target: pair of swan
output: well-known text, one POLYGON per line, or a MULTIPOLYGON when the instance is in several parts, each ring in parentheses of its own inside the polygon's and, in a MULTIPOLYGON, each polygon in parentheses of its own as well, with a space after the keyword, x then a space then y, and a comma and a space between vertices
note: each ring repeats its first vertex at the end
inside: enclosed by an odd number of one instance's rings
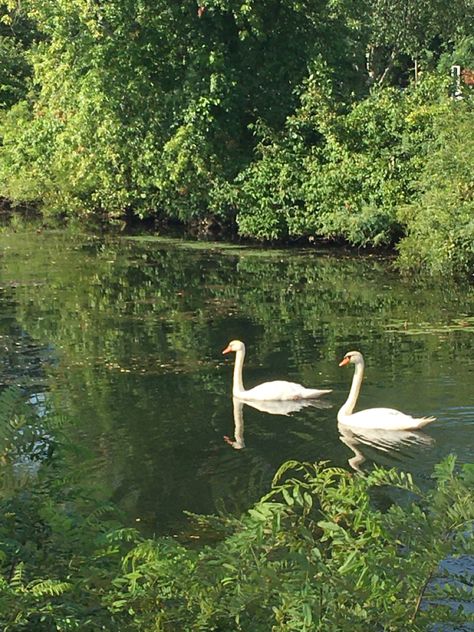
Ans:
MULTIPOLYGON (((391 430, 410 430, 420 428, 435 420, 433 417, 414 418, 395 409, 383 408, 373 408, 353 413, 354 408, 359 394, 364 372, 364 360, 362 354, 357 351, 349 351, 338 366, 344 366, 351 363, 355 365, 355 369, 349 396, 338 412, 337 419, 339 424, 362 429, 380 428, 391 430)), ((331 392, 330 390, 309 389, 297 383, 285 381, 274 381, 261 384, 249 390, 245 390, 243 384, 242 373, 245 354, 245 346, 243 342, 233 339, 221 353, 226 354, 232 352, 236 353, 233 377, 233 396, 244 401, 281 401, 314 399, 331 392)))

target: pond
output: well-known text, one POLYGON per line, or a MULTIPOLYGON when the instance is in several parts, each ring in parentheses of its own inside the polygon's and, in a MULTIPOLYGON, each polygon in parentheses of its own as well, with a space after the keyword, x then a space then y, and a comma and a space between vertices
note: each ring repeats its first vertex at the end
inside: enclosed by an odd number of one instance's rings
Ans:
POLYGON ((365 470, 377 464, 401 467, 413 473, 419 483, 428 485, 434 464, 453 452, 461 463, 474 461, 474 290, 451 282, 427 283, 398 276, 388 259, 309 249, 254 249, 243 246, 188 242, 162 238, 103 238, 51 233, 18 232, 0 235, 0 381, 2 388, 14 384, 26 389, 33 401, 48 401, 69 420, 65 430, 80 450, 70 461, 105 500, 112 500, 122 509, 129 524, 138 525, 148 534, 174 534, 187 527, 184 513, 243 512, 266 491, 278 466, 286 460, 326 460, 341 467, 365 470), (356 436, 338 431, 336 416, 350 389, 353 367, 338 368, 343 355, 354 348, 365 356, 366 371, 357 409, 385 405, 417 416, 434 415, 437 420, 419 432, 356 436), (289 379, 311 387, 333 389, 315 405, 296 410, 263 410, 231 400, 234 354, 221 355, 231 339, 242 339, 247 345, 243 379, 247 387, 272 379, 289 379))

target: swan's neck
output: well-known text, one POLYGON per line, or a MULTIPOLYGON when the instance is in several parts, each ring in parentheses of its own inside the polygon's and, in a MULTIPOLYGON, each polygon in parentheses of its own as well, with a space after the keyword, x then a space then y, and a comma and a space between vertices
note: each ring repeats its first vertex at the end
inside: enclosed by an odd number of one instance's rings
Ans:
POLYGON ((234 369, 233 378, 233 396, 236 397, 242 396, 245 391, 243 384, 242 372, 243 370, 243 365, 245 354, 245 350, 239 349, 236 353, 234 369))
POLYGON ((344 404, 339 411, 338 416, 338 420, 343 417, 345 417, 352 414, 354 408, 358 398, 363 377, 364 371, 364 362, 359 362, 355 364, 355 369, 351 387, 348 398, 344 404))

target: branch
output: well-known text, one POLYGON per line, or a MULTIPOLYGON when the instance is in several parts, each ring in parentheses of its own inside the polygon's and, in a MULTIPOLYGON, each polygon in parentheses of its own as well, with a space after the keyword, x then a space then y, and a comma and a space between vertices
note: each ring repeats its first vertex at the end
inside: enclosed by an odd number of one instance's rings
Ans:
POLYGON ((389 72, 393 67, 396 56, 396 54, 395 50, 392 50, 388 64, 385 69, 377 83, 378 87, 382 86, 383 83, 386 77, 389 72))

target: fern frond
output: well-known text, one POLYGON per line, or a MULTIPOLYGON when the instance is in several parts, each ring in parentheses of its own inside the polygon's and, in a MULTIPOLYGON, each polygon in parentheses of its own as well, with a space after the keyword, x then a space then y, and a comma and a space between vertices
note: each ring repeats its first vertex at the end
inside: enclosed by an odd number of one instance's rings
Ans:
POLYGON ((141 538, 140 532, 136 529, 132 528, 119 528, 107 533, 105 537, 107 542, 111 543, 130 542, 135 542, 140 540, 141 538))
POLYGON ((10 585, 16 590, 23 589, 24 587, 24 582, 23 578, 24 574, 24 562, 19 562, 14 569, 12 573, 10 581, 10 585))
POLYGON ((49 579, 47 580, 36 580, 28 585, 27 588, 29 592, 36 597, 41 597, 45 596, 56 597, 60 596, 72 588, 72 583, 56 580, 49 579))
POLYGON ((111 503, 104 503, 92 511, 86 519, 86 524, 91 525, 97 523, 104 515, 116 512, 116 507, 111 503))
POLYGON ((159 551, 159 547, 157 543, 151 540, 146 540, 137 545, 134 549, 127 554, 124 559, 124 565, 131 561, 142 560, 147 562, 155 560, 159 551))
POLYGON ((11 419, 18 413, 19 407, 24 405, 24 397, 22 391, 17 387, 9 387, 0 394, 0 425, 11 419))

